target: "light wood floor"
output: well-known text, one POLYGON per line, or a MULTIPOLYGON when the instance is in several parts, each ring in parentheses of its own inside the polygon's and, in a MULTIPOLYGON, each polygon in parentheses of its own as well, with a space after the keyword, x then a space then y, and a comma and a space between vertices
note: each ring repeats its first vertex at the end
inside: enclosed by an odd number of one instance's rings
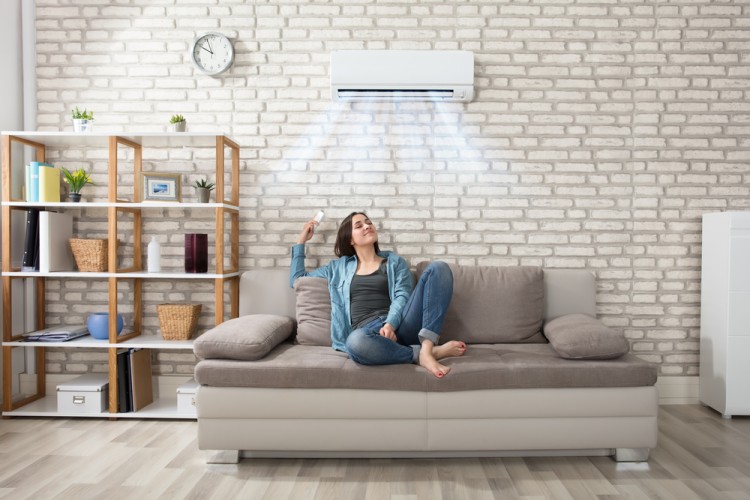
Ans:
POLYGON ((659 444, 647 464, 619 464, 606 457, 431 459, 243 459, 239 465, 205 465, 209 453, 196 450, 196 422, 168 421, 23 419, 0 419, 0 498, 68 499, 229 498, 284 500, 289 499, 403 500, 504 499, 628 499, 750 499, 750 417, 724 420, 714 411, 697 405, 661 406, 659 421, 659 444))

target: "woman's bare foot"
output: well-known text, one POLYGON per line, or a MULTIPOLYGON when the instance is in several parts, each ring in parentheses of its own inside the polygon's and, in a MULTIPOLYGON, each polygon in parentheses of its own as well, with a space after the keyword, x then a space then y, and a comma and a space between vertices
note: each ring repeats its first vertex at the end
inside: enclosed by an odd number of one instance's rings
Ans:
POLYGON ((432 347, 432 353, 435 359, 438 360, 449 357, 461 356, 465 354, 466 350, 466 343, 459 341, 450 341, 442 345, 432 347))
POLYGON ((430 349, 423 349, 420 350, 419 359, 419 365, 423 367, 439 378, 441 378, 450 372, 450 367, 447 367, 439 363, 432 354, 430 349))

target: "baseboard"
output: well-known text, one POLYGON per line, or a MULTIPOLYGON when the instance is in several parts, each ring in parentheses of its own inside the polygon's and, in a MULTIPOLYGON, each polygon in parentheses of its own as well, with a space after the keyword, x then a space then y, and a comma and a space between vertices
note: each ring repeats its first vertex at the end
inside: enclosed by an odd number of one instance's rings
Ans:
POLYGON ((659 395, 659 405, 680 404, 699 404, 699 376, 665 377, 658 377, 656 385, 659 395))

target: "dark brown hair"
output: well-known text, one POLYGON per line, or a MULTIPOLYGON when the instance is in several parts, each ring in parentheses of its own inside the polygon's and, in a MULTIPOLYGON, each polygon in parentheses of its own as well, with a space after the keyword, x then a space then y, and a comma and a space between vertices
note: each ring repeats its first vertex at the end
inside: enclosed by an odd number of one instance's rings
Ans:
MULTIPOLYGON (((366 213, 362 212, 353 212, 344 218, 339 227, 335 243, 334 252, 337 257, 348 256, 353 256, 357 254, 351 242, 352 234, 352 220, 355 215, 363 215, 369 219, 366 213)), ((374 247, 376 253, 380 252, 378 242, 375 242, 374 247)))

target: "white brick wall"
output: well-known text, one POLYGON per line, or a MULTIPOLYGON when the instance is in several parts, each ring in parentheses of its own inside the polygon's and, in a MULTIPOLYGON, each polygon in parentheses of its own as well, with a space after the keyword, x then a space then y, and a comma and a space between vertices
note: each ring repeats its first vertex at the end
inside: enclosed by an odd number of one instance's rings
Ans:
MULTIPOLYGON (((705 211, 750 209, 750 57, 750 2, 739 0, 674 0, 559 2, 546 0, 465 2, 461 0, 384 2, 372 0, 316 2, 284 0, 253 1, 37 0, 39 124, 42 130, 70 129, 69 112, 76 104, 95 110, 99 129, 137 131, 162 130, 172 112, 186 115, 191 131, 226 131, 242 144, 241 267, 289 265, 289 249, 303 221, 321 207, 329 215, 309 251, 311 267, 331 257, 335 221, 354 209, 366 209, 382 227, 383 243, 413 262, 434 257, 470 265, 536 265, 590 269, 598 275, 598 311, 606 323, 626 330, 635 354, 660 364, 662 375, 695 375, 698 371, 700 249, 700 217, 705 211), (476 54, 475 80, 477 96, 472 104, 332 104, 329 97, 327 60, 332 49, 469 49, 476 54), (220 78, 209 78, 193 70, 186 51, 197 30, 218 30, 236 39, 237 58, 232 71, 220 78)), ((53 311, 85 315, 105 289, 100 283, 68 282, 53 311)), ((175 152, 167 159, 154 155, 151 166, 196 176, 209 164, 210 152, 191 155, 175 152)), ((170 222, 155 218, 146 222, 146 232, 163 230, 174 234, 164 252, 179 266, 179 235, 196 225, 169 210, 170 222)), ((47 360, 51 371, 101 369, 95 360, 52 352, 47 360)), ((148 303, 191 296, 189 288, 157 282, 147 289, 148 303)), ((192 360, 166 353, 158 358, 161 373, 189 373, 192 360)), ((107 154, 91 152, 83 160, 101 169, 107 154)), ((100 231, 102 218, 78 229, 100 231)), ((203 297, 208 290, 195 289, 193 299, 203 297)), ((145 320, 151 329, 157 324, 152 314, 145 320)), ((74 151, 61 156, 78 162, 74 151)), ((50 299, 62 292, 51 286, 50 299)))

